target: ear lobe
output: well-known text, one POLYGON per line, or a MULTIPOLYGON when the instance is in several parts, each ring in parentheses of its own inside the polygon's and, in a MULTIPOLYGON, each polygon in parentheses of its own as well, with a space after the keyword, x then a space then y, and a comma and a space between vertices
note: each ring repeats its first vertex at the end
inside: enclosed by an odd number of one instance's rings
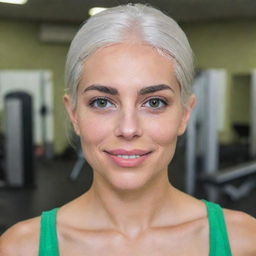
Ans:
POLYGON ((178 135, 179 136, 180 136, 185 132, 191 115, 192 111, 194 108, 196 104, 196 98, 194 94, 190 96, 188 100, 188 103, 185 109, 184 110, 183 117, 179 128, 178 135))
POLYGON ((70 120, 73 126, 75 133, 79 136, 80 136, 80 132, 78 126, 79 128, 77 121, 77 117, 75 109, 73 107, 71 99, 69 95, 67 94, 65 94, 63 98, 63 101, 67 112, 70 120))

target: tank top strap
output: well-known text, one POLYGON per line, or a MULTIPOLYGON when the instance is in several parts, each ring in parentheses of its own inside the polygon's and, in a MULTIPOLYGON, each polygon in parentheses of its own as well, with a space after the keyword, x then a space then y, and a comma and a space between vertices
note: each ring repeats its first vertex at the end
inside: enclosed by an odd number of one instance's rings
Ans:
POLYGON ((58 208, 55 208, 55 209, 48 211, 42 213, 41 218, 40 237, 39 252, 38 256, 59 256, 58 240, 57 236, 56 223, 57 212, 58 208))
POLYGON ((217 204, 203 200, 202 200, 205 204, 207 208, 209 227, 210 247, 210 251, 209 256, 232 256, 226 225, 222 208, 217 204))

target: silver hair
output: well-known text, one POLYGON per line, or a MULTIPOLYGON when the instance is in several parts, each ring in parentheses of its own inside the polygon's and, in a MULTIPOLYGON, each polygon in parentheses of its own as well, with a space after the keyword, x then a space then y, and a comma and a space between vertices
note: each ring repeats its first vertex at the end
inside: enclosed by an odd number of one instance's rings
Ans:
POLYGON ((192 93, 192 82, 194 74, 193 53, 185 34, 176 22, 171 18, 160 11, 147 5, 139 4, 128 4, 110 8, 89 18, 80 29, 72 41, 67 57, 65 71, 65 79, 66 87, 71 96, 73 107, 76 107, 77 90, 81 77, 84 63, 87 57, 94 53, 97 49, 117 43, 132 42, 136 37, 136 42, 142 42, 152 46, 157 49, 159 53, 170 57, 174 61, 176 77, 181 87, 181 96, 184 106, 188 98, 192 93))

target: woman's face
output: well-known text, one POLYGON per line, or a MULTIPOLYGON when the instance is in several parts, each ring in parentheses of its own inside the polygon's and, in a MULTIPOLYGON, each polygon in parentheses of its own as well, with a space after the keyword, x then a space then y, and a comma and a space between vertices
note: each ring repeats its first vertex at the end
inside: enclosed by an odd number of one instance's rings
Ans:
POLYGON ((107 183, 117 189, 126 190, 137 189, 147 185, 156 178, 166 176, 168 165, 172 159, 175 151, 177 137, 184 132, 194 100, 191 97, 189 105, 186 109, 182 106, 180 88, 175 76, 173 63, 166 57, 162 56, 150 46, 139 44, 117 44, 100 49, 86 60, 77 93, 77 103, 76 108, 72 109, 69 96, 65 95, 64 100, 76 132, 81 138, 81 143, 86 160, 94 170, 94 182, 107 183))

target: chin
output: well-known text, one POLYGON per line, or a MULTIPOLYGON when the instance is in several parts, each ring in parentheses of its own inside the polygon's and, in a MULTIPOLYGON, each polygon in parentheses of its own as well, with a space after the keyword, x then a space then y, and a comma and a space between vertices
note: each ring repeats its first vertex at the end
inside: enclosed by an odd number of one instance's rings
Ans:
POLYGON ((123 174, 116 175, 113 177, 108 181, 114 189, 119 191, 122 192, 130 192, 137 191, 144 188, 149 181, 149 177, 144 177, 141 175, 140 175, 133 173, 121 173, 123 174))

